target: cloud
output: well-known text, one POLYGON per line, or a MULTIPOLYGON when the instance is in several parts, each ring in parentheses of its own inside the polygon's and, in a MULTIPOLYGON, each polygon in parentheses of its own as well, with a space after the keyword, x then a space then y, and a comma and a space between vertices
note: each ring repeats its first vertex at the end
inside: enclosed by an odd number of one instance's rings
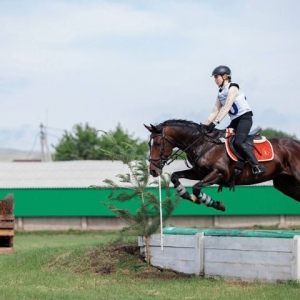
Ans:
MULTIPOLYGON (((167 118, 180 118, 200 122, 205 120, 214 103, 217 89, 210 75, 213 68, 220 64, 228 64, 234 73, 233 79, 243 87, 253 109, 256 122, 285 131, 293 130, 300 138, 300 128, 295 103, 299 91, 297 79, 300 66, 299 53, 300 49, 299 20, 300 1, 236 1, 94 1, 22 1, 0 2, 1 29, 0 34, 1 43, 0 54, 1 75, 0 79, 1 117, 0 130, 17 130, 25 124, 34 130, 27 130, 33 141, 40 122, 59 129, 71 130, 75 124, 88 122, 93 127, 105 130, 113 130, 119 122, 122 127, 144 139, 149 136, 142 123, 158 123, 167 118), (275 122, 275 114, 287 122, 275 122)), ((23 138, 19 136, 20 147, 24 147, 23 138)), ((0 146, 6 146, 4 138, 0 146)), ((227 126, 227 119, 221 125, 227 126)))
POLYGON ((0 129, 0 142, 1 148, 25 149, 29 149, 34 148, 34 143, 36 143, 36 140, 38 135, 38 131, 35 131, 30 125, 26 125, 22 124, 22 125, 18 127, 14 127, 10 128, 0 129), (31 138, 34 137, 34 139, 31 138))

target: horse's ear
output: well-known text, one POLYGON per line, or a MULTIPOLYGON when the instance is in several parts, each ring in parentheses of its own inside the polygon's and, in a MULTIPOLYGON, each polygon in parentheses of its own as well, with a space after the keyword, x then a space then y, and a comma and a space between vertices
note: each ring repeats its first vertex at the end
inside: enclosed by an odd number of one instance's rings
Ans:
POLYGON ((155 126, 151 124, 149 125, 151 126, 148 126, 144 124, 145 128, 146 128, 152 133, 159 133, 159 131, 156 126, 155 126))
POLYGON ((152 127, 150 126, 148 126, 144 124, 145 128, 149 130, 151 133, 152 131, 152 127))
POLYGON ((155 126, 151 124, 150 125, 152 129, 151 132, 154 133, 160 133, 160 130, 155 126))

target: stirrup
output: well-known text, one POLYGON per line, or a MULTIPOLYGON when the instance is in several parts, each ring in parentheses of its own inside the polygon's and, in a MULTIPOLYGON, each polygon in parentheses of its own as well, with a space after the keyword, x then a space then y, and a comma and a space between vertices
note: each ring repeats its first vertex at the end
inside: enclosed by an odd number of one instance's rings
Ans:
POLYGON ((254 175, 258 176, 266 172, 266 168, 260 165, 255 165, 252 167, 252 171, 254 175))

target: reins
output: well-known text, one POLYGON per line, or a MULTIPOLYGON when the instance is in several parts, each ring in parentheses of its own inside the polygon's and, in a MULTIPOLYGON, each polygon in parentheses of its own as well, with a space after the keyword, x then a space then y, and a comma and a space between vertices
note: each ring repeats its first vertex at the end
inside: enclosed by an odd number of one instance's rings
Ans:
POLYGON ((224 142, 220 140, 220 137, 217 138, 209 135, 205 130, 203 127, 206 125, 200 124, 199 126, 199 130, 202 135, 206 138, 208 139, 204 140, 206 142, 210 142, 216 144, 223 144, 224 142))
POLYGON ((166 137, 165 133, 164 132, 164 126, 162 129, 162 133, 158 133, 152 136, 151 139, 152 139, 158 136, 162 136, 162 145, 159 157, 157 158, 149 158, 149 162, 150 162, 158 168, 162 170, 165 165, 169 165, 179 157, 183 159, 185 163, 188 168, 192 167, 188 164, 188 160, 182 155, 188 150, 197 143, 198 143, 200 139, 205 138, 204 142, 209 142, 217 144, 221 144, 222 143, 220 140, 210 136, 204 129, 203 131, 203 126, 204 125, 200 124, 198 129, 199 131, 202 135, 186 147, 184 150, 178 149, 168 157, 164 157, 165 141, 171 143, 173 148, 177 147, 175 143, 166 137), (159 165, 155 162, 160 161, 159 165))
POLYGON ((184 161, 187 167, 190 168, 192 167, 190 166, 189 165, 187 159, 183 156, 182 155, 184 152, 185 154, 187 150, 195 144, 202 138, 200 137, 197 139, 186 148, 183 150, 179 149, 175 151, 176 152, 172 154, 168 159, 166 163, 168 165, 169 165, 175 160, 179 157, 181 157, 184 161), (176 154, 180 151, 182 152, 180 154, 176 154))

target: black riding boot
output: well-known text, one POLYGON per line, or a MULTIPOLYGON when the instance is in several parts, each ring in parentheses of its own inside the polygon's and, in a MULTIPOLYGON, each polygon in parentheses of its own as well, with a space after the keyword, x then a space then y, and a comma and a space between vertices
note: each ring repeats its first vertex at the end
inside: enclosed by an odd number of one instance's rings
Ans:
POLYGON ((252 171, 253 173, 256 177, 266 172, 266 168, 259 164, 258 160, 257 159, 254 154, 252 147, 248 144, 246 143, 242 143, 241 146, 242 153, 251 165, 252 167, 252 171))

